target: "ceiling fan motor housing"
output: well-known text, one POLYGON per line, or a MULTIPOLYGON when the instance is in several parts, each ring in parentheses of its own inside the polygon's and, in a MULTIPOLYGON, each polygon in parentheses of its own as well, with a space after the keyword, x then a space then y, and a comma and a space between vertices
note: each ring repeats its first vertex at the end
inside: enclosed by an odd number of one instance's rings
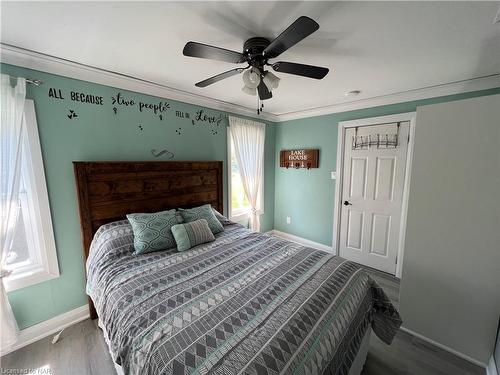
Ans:
POLYGON ((267 59, 264 57, 263 52, 270 43, 268 39, 260 37, 255 37, 249 39, 245 41, 243 48, 243 53, 245 56, 249 65, 257 67, 262 69, 267 59))

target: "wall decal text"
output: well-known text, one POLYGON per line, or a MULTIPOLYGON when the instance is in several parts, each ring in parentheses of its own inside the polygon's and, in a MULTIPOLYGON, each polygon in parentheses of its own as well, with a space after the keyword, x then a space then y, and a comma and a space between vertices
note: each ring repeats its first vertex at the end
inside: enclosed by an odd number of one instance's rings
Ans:
POLYGON ((89 104, 102 105, 104 104, 102 96, 97 96, 95 95, 78 92, 71 91, 70 96, 72 101, 75 101, 89 104))
POLYGON ((142 113, 143 109, 147 109, 152 110, 154 114, 162 113, 170 108, 170 104, 167 102, 163 102, 161 101, 157 104, 139 102, 139 111, 142 113))
POLYGON ((114 105, 121 106, 126 106, 126 107, 135 105, 135 101, 133 99, 127 100, 123 98, 121 93, 119 91, 116 96, 113 96, 111 97, 113 106, 114 105))
POLYGON ((117 114, 118 108, 116 107, 121 106, 122 106, 126 107, 135 105, 135 101, 132 99, 128 100, 124 98, 120 92, 118 92, 116 96, 111 97, 113 108, 114 113, 117 114))
MULTIPOLYGON (((218 128, 228 116, 218 112, 208 112, 204 109, 200 108, 195 111, 195 113, 183 110, 177 110, 171 107, 171 104, 167 100, 150 101, 142 101, 125 96, 122 92, 118 91, 113 95, 108 97, 107 101, 101 96, 81 91, 69 91, 69 95, 65 95, 64 90, 59 88, 50 87, 48 90, 48 97, 53 99, 64 100, 86 104, 102 106, 111 104, 111 108, 114 114, 117 115, 119 110, 125 108, 133 108, 141 113, 145 112, 149 112, 158 117, 161 122, 170 118, 164 114, 171 110, 177 118, 189 120, 193 126, 202 125, 208 125, 215 128, 210 129, 210 134, 214 136, 219 134, 218 128)), ((70 120, 79 117, 73 109, 66 115, 70 120)), ((182 127, 174 128, 176 135, 182 135, 182 127)), ((139 131, 145 131, 142 124, 137 125, 139 131)))
MULTIPOLYGON (((215 116, 207 115, 202 108, 196 112, 195 121, 208 124, 215 124, 219 126, 224 117, 223 116, 222 114, 217 115, 219 116, 215 116)), ((193 120, 193 124, 194 126, 194 122, 193 120)))
POLYGON ((49 88, 48 96, 52 98, 63 100, 64 98, 62 94, 62 93, 61 89, 59 89, 49 88))
POLYGON ((190 118, 190 114, 188 112, 176 111, 175 112, 176 117, 189 119, 190 118))

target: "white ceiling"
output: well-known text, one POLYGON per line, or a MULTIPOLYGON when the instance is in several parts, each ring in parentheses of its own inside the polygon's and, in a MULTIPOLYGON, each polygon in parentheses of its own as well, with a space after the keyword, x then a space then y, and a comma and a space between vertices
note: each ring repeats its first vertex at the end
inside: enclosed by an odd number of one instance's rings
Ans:
POLYGON ((239 75, 205 88, 196 88, 193 83, 235 67, 227 63, 184 57, 182 51, 184 44, 191 40, 240 51, 244 40, 253 36, 274 37, 301 15, 309 16, 320 24, 320 30, 279 56, 278 60, 330 67, 330 73, 321 81, 278 73, 282 80, 272 99, 266 102, 266 112, 281 114, 352 101, 353 97, 345 97, 343 93, 353 90, 363 90, 356 100, 370 98, 494 74, 500 72, 500 23, 493 24, 499 2, 469 2, 167 2, 34 2, 1 2, 1 42, 155 82, 169 87, 251 108, 256 107, 256 99, 241 92, 242 81, 239 75))

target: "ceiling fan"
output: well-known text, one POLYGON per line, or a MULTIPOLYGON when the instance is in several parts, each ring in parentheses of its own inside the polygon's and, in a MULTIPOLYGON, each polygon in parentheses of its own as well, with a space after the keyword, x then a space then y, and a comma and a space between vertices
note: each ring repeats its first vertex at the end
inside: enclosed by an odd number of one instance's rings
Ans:
POLYGON ((195 86, 204 87, 243 72, 243 80, 245 84, 242 90, 247 94, 254 95, 258 92, 260 100, 272 99, 272 90, 278 87, 280 79, 270 72, 265 70, 268 65, 277 72, 297 75, 310 78, 321 79, 325 77, 330 70, 327 68, 283 61, 269 62, 314 32, 319 29, 319 24, 307 16, 301 16, 277 37, 272 42, 265 38, 259 37, 250 38, 244 42, 242 53, 196 42, 189 41, 182 51, 185 56, 195 57, 215 60, 239 64, 248 63, 247 67, 241 67, 224 72, 199 82, 195 86))

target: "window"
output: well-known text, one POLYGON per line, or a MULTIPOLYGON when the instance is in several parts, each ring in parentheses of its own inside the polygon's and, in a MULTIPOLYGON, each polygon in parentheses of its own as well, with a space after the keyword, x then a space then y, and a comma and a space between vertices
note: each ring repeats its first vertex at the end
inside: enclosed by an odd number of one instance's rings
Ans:
POLYGON ((231 210, 231 217, 235 218, 247 215, 250 209, 250 204, 245 194, 243 184, 240 176, 239 167, 234 151, 234 147, 233 142, 230 141, 231 177, 231 205, 230 203, 231 210))
POLYGON ((59 272, 49 204, 40 145, 33 101, 26 100, 23 123, 25 129, 22 139, 21 173, 20 190, 18 202, 19 208, 16 224, 11 229, 13 233, 12 242, 5 260, 5 269, 13 271, 5 280, 5 285, 8 292, 54 278, 59 276, 59 272))
MULTIPOLYGON (((228 161, 229 197, 230 195, 229 204, 229 217, 235 221, 242 221, 247 220, 251 211, 251 206, 244 190, 242 179, 240 173, 240 167, 235 152, 234 146, 229 127, 228 129, 227 135, 228 149, 228 161)), ((258 197, 258 208, 257 213, 261 216, 264 212, 264 205, 263 201, 264 193, 264 180, 263 176, 260 180, 260 185, 258 197)), ((237 119, 240 121, 246 121, 242 119, 237 119)), ((262 174, 264 169, 262 164, 262 174)))

